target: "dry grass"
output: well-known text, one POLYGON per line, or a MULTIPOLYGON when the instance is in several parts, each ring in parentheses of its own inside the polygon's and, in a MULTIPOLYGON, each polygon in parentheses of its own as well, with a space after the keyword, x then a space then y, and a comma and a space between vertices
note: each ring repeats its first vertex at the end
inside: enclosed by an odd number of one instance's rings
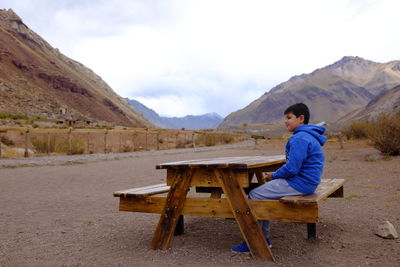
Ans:
POLYGON ((204 133, 199 136, 196 141, 196 145, 213 146, 217 145, 234 143, 236 141, 233 135, 228 133, 204 133))
POLYGON ((14 147, 26 147, 39 154, 58 154, 107 153, 114 152, 119 153, 146 150, 159 150, 181 148, 185 148, 220 145, 233 143, 245 140, 249 137, 241 133, 222 132, 195 131, 152 129, 76 129, 71 128, 67 129, 49 128, 44 129, 38 128, 14 127, 1 127, 3 144, 10 144, 14 147))
POLYGON ((68 140, 70 139, 63 139, 58 145, 57 143, 56 152, 60 153, 75 154, 82 154, 85 152, 86 144, 84 141, 78 139, 74 139, 68 140))
POLYGON ((40 136, 42 137, 33 136, 31 139, 31 143, 36 151, 40 153, 50 153, 55 152, 55 136, 40 136))

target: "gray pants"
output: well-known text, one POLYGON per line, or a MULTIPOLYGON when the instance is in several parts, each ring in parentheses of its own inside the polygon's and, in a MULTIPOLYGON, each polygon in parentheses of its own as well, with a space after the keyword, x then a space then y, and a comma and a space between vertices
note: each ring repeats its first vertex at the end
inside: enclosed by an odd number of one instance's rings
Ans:
MULTIPOLYGON (((296 190, 288 184, 285 179, 275 179, 268 182, 254 189, 249 192, 249 199, 268 200, 275 200, 285 196, 298 195, 303 195, 302 193, 296 190)), ((265 237, 268 239, 269 237, 270 225, 270 221, 266 220, 260 220, 259 222, 265 237)))

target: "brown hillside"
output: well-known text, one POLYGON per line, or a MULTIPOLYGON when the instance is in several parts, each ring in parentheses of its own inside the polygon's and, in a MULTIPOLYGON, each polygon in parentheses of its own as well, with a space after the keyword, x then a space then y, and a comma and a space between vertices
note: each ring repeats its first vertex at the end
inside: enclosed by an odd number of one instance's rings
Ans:
POLYGON ((286 107, 297 102, 304 102, 310 107, 312 115, 311 121, 327 121, 332 122, 354 110, 364 106, 377 95, 400 84, 400 61, 394 61, 382 64, 356 57, 345 57, 331 65, 318 69, 311 73, 293 77, 289 80, 275 87, 261 97, 242 109, 228 115, 220 125, 220 127, 228 127, 232 125, 239 125, 245 123, 274 123, 282 120, 283 112, 286 107))
POLYGON ((400 86, 396 87, 391 89, 379 95, 372 100, 364 107, 355 110, 336 121, 335 124, 340 125, 345 125, 353 121, 363 121, 377 118, 381 112, 392 113, 400 109, 400 86))
POLYGON ((138 114, 97 75, 92 71, 81 64, 65 56, 51 46, 38 35, 28 28, 23 22, 10 8, 9 10, 0 10, 0 113, 23 114, 30 116, 39 116, 47 118, 56 118, 62 108, 67 110, 74 118, 78 118, 141 127, 151 125, 142 116, 138 114))

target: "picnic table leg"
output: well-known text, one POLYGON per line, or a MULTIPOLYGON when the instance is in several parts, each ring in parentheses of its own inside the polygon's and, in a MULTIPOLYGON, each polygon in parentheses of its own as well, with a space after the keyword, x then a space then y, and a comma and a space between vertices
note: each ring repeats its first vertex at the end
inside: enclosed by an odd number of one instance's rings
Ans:
POLYGON ((256 218, 247 201, 247 198, 243 189, 240 185, 235 173, 229 169, 221 169, 215 171, 216 176, 220 182, 227 199, 232 209, 235 219, 244 238, 249 248, 251 253, 255 258, 263 260, 274 260, 271 250, 268 246, 264 236, 256 218))
POLYGON ((166 198, 166 202, 158 224, 155 232, 152 239, 150 247, 152 249, 161 249, 163 250, 168 249, 181 214, 186 197, 188 191, 189 191, 192 174, 192 170, 177 170, 168 194, 166 198))
POLYGON ((316 237, 316 223, 307 223, 307 227, 308 239, 315 239, 316 237))
POLYGON ((174 233, 175 236, 182 235, 184 234, 184 216, 182 215, 180 215, 178 219, 177 225, 174 233))

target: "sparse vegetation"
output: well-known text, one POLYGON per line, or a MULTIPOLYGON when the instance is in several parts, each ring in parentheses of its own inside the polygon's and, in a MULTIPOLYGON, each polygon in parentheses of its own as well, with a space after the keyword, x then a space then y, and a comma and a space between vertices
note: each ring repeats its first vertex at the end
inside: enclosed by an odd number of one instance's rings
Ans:
POLYGON ((222 134, 220 136, 223 142, 223 143, 228 144, 229 144, 234 142, 234 138, 233 135, 226 133, 222 134))
POLYGON ((372 146, 379 150, 383 154, 394 156, 395 155, 400 155, 400 120, 398 120, 400 115, 400 111, 395 112, 397 113, 392 114, 382 113, 374 120, 367 122, 353 122, 342 130, 343 134, 349 139, 359 139, 368 138, 372 146))
POLYGON ((55 152, 55 136, 46 136, 48 135, 39 137, 35 136, 31 137, 31 143, 36 151, 40 153, 50 153, 55 152))
POLYGON ((65 139, 58 144, 57 144, 56 148, 56 152, 60 153, 75 154, 83 154, 85 151, 86 143, 83 141, 78 139, 74 139, 68 140, 69 139, 65 139))
POLYGON ((14 145, 14 141, 9 138, 6 136, 1 136, 0 141, 1 143, 8 146, 12 146, 14 145))
POLYGON ((191 140, 179 139, 178 139, 176 144, 176 148, 182 148, 191 147, 192 145, 192 144, 191 140))
POLYGON ((368 122, 352 122, 352 123, 343 129, 342 132, 346 137, 348 139, 362 139, 367 138, 367 133, 369 125, 368 122))
POLYGON ((366 135, 370 139, 373 146, 381 152, 388 155, 400 155, 400 122, 399 118, 400 114, 400 110, 396 113, 391 115, 389 114, 383 113, 375 120, 369 123, 369 127, 367 127, 366 135))
POLYGON ((130 152, 134 151, 134 148, 130 145, 123 145, 122 148, 122 152, 130 152))
POLYGON ((146 131, 143 129, 111 129, 106 131, 98 129, 77 129, 73 128, 65 129, 56 128, 22 127, 2 127, 2 144, 9 146, 27 148, 33 148, 35 154, 73 154, 92 153, 127 152, 143 150, 158 150, 180 148, 185 148, 220 145, 233 143, 245 140, 244 133, 202 131, 184 132, 173 130, 153 129, 146 131), (69 134, 70 140, 65 137, 69 134))
POLYGON ((227 144, 232 143, 235 141, 233 135, 229 133, 203 133, 198 137, 197 142, 200 144, 204 144, 204 146, 213 146, 221 144, 227 144))
POLYGON ((4 119, 21 120, 28 120, 28 117, 24 115, 16 115, 5 113, 0 113, 0 119, 4 119))

